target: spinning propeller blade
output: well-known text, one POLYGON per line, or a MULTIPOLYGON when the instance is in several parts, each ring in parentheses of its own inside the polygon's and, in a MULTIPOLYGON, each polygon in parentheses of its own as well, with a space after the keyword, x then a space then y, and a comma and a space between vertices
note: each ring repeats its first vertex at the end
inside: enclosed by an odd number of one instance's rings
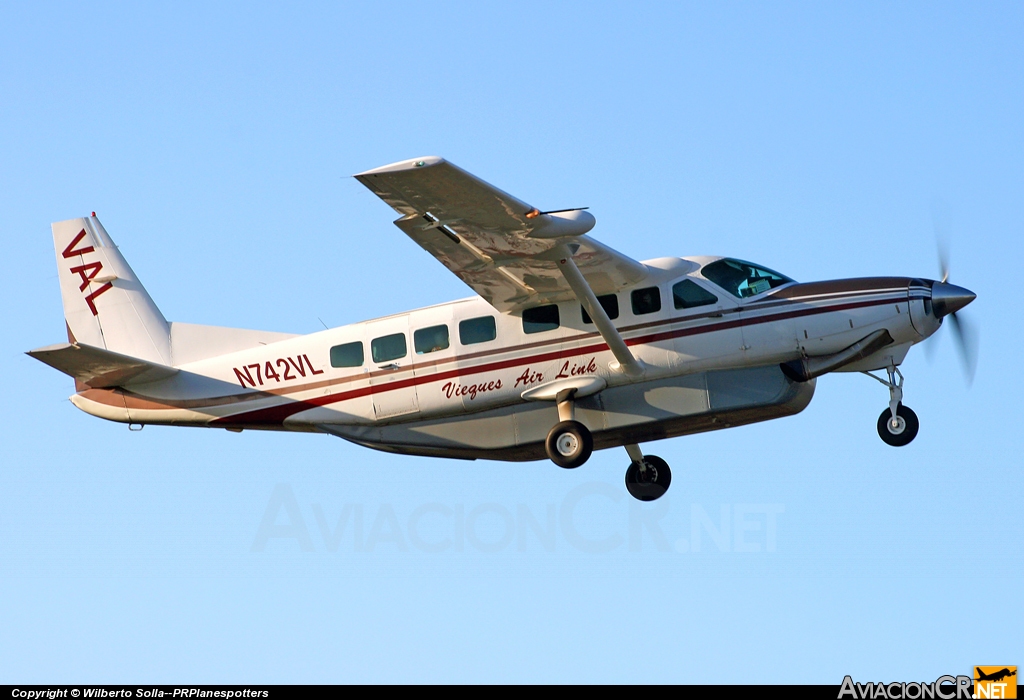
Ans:
MULTIPOLYGON (((936 224, 937 249, 941 276, 941 280, 932 285, 932 307, 937 318, 948 316, 952 327, 956 348, 961 361, 968 384, 972 383, 976 371, 978 348, 978 334, 976 329, 956 313, 976 298, 975 294, 969 290, 949 283, 950 273, 950 258, 947 245, 936 224)), ((926 343, 926 352, 930 360, 934 352, 933 343, 926 343)))
POLYGON ((950 271, 948 245, 942 237, 940 237, 937 230, 936 234, 937 242, 937 250, 941 276, 940 281, 945 284, 948 280, 950 271))
POLYGON ((976 330, 964 320, 958 317, 957 313, 953 312, 950 316, 952 327, 958 350, 969 386, 973 381, 977 363, 977 353, 978 339, 976 330))

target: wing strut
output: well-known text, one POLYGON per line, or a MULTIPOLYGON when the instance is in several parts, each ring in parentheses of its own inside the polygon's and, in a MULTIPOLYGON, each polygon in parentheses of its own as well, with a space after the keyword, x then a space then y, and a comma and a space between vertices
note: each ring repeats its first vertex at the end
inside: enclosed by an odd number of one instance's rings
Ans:
POLYGON ((621 371, 630 376, 637 377, 644 373, 643 365, 631 352, 598 300, 595 294, 572 259, 572 252, 564 243, 555 248, 560 256, 557 261, 559 270, 579 302, 583 305, 616 359, 618 366, 613 365, 612 370, 621 371))

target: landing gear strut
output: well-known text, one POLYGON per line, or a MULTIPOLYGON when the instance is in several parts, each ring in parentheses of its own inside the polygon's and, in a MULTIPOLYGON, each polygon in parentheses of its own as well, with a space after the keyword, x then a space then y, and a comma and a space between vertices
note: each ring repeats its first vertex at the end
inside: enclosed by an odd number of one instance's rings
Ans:
POLYGON ((663 496, 671 484, 671 472, 669 466, 662 458, 652 455, 643 455, 638 445, 633 444, 625 446, 632 461, 626 471, 625 480, 627 491, 635 498, 642 501, 652 501, 663 496))
POLYGON ((880 438, 888 445, 898 447, 908 445, 916 436, 919 429, 919 421, 914 411, 902 404, 903 393, 902 388, 904 378, 895 365, 891 365, 886 368, 888 380, 884 380, 868 372, 864 373, 889 387, 890 397, 889 408, 883 411, 878 419, 877 428, 880 438))
MULTIPOLYGON (((549 459, 559 466, 568 469, 579 467, 586 462, 593 452, 593 436, 587 427, 575 419, 574 400, 576 389, 571 388, 557 394, 556 398, 559 421, 549 432, 545 441, 545 450, 549 459)), ((625 476, 627 491, 635 498, 642 501, 653 501, 665 494, 671 482, 671 472, 667 463, 659 457, 651 455, 645 456, 637 444, 626 444, 625 448, 631 460, 625 476)))

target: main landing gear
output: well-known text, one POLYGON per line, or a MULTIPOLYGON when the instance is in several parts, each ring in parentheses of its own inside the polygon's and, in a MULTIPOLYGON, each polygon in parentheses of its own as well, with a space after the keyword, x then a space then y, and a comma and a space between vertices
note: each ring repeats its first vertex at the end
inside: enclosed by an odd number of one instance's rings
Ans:
MULTIPOLYGON (((545 449, 548 457, 558 466, 569 469, 579 467, 588 460, 593 450, 593 437, 588 428, 574 418, 573 396, 576 390, 569 390, 557 397, 559 421, 550 431, 545 441, 545 449)), ((671 482, 671 472, 667 463, 658 456, 644 455, 638 445, 630 444, 625 446, 631 460, 625 476, 626 487, 631 496, 642 501, 653 501, 665 494, 671 482)))
POLYGON ((580 422, 573 420, 563 420, 553 427, 549 433, 545 442, 545 447, 548 457, 558 466, 569 469, 579 467, 588 460, 593 450, 593 440, 591 432, 580 422))
POLYGON ((626 471, 625 480, 627 491, 635 498, 642 501, 652 501, 663 496, 671 484, 671 471, 668 465, 662 458, 652 455, 644 455, 638 445, 633 444, 624 446, 632 461, 626 471))
POLYGON ((569 469, 580 467, 588 460, 593 450, 593 441, 592 434, 586 426, 574 419, 574 397, 577 390, 571 388, 559 393, 556 398, 559 421, 550 431, 545 441, 545 449, 548 457, 558 466, 569 469))
POLYGON ((919 429, 919 421, 914 411, 902 404, 903 393, 902 389, 903 381, 903 376, 894 364, 886 368, 888 376, 888 382, 868 372, 863 372, 888 387, 890 394, 889 408, 883 411, 877 420, 877 428, 880 438, 888 445, 898 447, 908 445, 916 436, 919 429))

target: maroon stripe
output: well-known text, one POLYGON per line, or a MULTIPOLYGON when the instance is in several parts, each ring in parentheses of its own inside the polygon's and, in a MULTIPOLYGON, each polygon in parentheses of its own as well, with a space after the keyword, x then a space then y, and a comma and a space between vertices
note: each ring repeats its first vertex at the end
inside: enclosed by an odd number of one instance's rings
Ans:
MULTIPOLYGON (((600 352, 608 349, 607 343, 601 342, 592 345, 555 351, 523 358, 516 358, 470 367, 465 367, 397 381, 279 405, 215 419, 210 424, 251 425, 279 425, 288 417, 310 409, 368 395, 384 393, 413 386, 535 363, 600 352)), ((708 325, 651 334, 627 340, 626 345, 639 345, 688 336, 818 314, 895 303, 892 299, 851 302, 823 309, 811 308, 761 316, 749 319, 739 319, 708 325)))
POLYGON ((830 294, 856 292, 871 292, 872 290, 901 289, 907 288, 914 280, 906 277, 869 277, 865 278, 852 278, 801 283, 779 288, 766 296, 765 300, 803 297, 824 294, 830 294))

